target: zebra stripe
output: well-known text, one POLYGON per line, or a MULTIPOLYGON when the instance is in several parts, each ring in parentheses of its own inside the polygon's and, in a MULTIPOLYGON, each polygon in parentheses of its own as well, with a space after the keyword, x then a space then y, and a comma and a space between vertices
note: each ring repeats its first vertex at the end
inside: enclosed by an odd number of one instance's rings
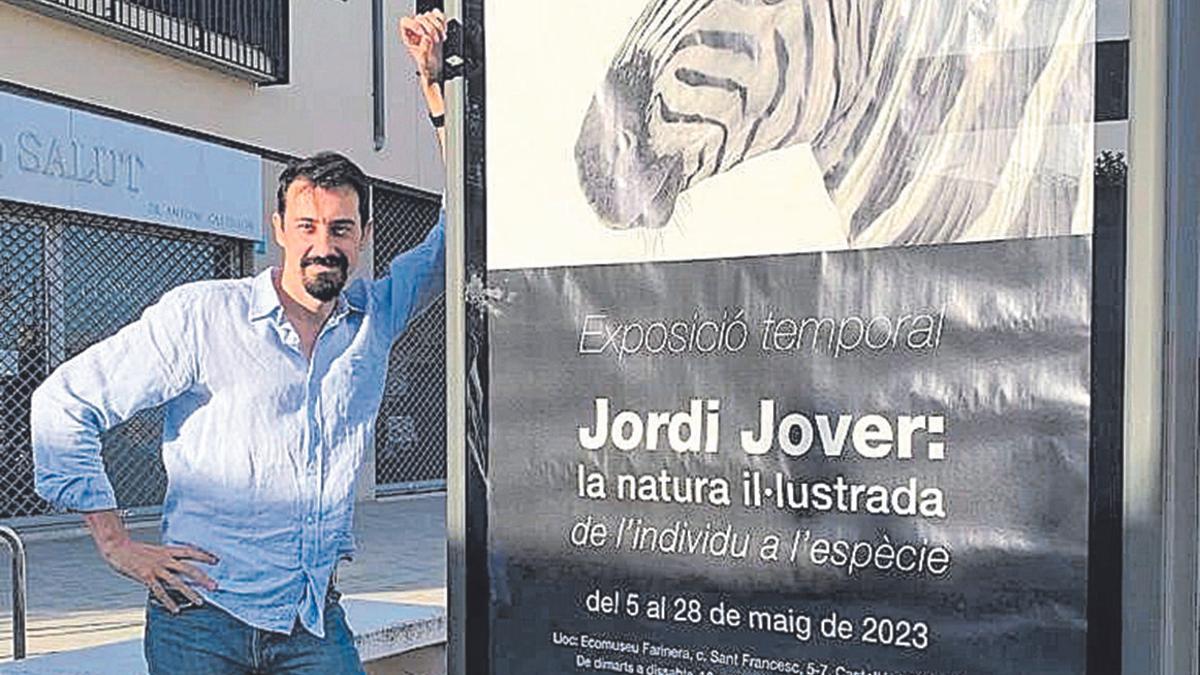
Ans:
POLYGON ((615 227, 666 225, 678 195, 705 178, 732 169, 752 156, 808 142, 825 175, 825 184, 846 225, 849 246, 873 246, 1086 231, 1090 213, 1092 43, 1095 0, 656 0, 646 5, 613 62, 603 88, 592 103, 575 149, 582 187, 599 215, 615 227))

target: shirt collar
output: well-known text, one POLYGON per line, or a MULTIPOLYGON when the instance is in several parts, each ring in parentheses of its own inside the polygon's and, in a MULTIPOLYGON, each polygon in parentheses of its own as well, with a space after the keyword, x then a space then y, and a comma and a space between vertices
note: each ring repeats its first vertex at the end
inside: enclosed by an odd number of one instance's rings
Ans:
MULTIPOLYGON (((274 284, 274 276, 280 271, 275 267, 268 267, 254 277, 252 287, 252 294, 249 313, 249 319, 253 321, 282 313, 282 306, 274 284)), ((358 312, 365 312, 365 300, 359 284, 351 280, 339 295, 333 316, 341 317, 351 311, 358 312)))

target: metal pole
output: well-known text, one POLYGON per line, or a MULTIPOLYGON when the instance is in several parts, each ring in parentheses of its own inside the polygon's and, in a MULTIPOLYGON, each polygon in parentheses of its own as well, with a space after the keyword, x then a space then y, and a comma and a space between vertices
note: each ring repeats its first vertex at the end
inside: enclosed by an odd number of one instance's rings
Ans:
MULTIPOLYGON (((467 541, 467 487, 466 424, 465 241, 465 183, 464 179, 465 149, 464 138, 466 77, 446 81, 444 93, 446 112, 445 157, 446 167, 445 195, 446 221, 446 330, 447 501, 448 622, 447 671, 448 675, 466 675, 467 541)), ((463 0, 446 0, 444 11, 448 20, 463 23, 463 0)))
POLYGON ((13 652, 15 660, 25 659, 26 653, 26 557, 23 543, 16 531, 6 526, 0 526, 0 539, 4 540, 11 550, 12 558, 12 604, 13 618, 12 622, 13 636, 13 652))
POLYGON ((1166 471, 1163 443, 1164 246, 1166 239, 1166 102, 1167 3, 1157 0, 1132 0, 1130 59, 1130 160, 1127 219, 1124 444, 1124 534, 1122 606, 1122 673, 1126 675, 1167 675, 1171 659, 1164 652, 1168 601, 1164 596, 1166 471))
POLYGON ((1200 359, 1200 300, 1198 296, 1200 249, 1196 228, 1200 220, 1200 176, 1196 166, 1200 151, 1200 132, 1194 118, 1200 107, 1200 73, 1200 11, 1195 0, 1168 0, 1167 76, 1166 241, 1164 260, 1165 311, 1166 330, 1163 335, 1164 387, 1165 528, 1166 567, 1163 586, 1165 598, 1169 598, 1164 615, 1164 669, 1170 672, 1195 674, 1200 666, 1200 609, 1197 605, 1200 563, 1200 505, 1196 491, 1200 488, 1200 466, 1197 461, 1198 445, 1198 363, 1200 359))

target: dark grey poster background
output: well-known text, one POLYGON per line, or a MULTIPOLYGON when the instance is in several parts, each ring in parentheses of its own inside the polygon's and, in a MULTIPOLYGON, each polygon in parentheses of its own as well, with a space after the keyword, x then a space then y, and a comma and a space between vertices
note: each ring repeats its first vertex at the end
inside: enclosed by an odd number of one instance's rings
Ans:
POLYGON ((1083 236, 706 261, 490 272, 490 284, 505 296, 491 315, 488 492, 491 672, 503 674, 605 672, 593 667, 576 668, 580 656, 665 668, 659 672, 757 673, 774 671, 698 663, 695 653, 746 654, 814 666, 813 672, 918 673, 1084 673, 1087 628, 1088 468, 1091 243, 1083 236), (684 520, 692 528, 789 535, 799 529, 815 537, 941 545, 952 551, 950 572, 942 576, 820 569, 803 560, 760 561, 754 544, 745 560, 572 546, 568 538, 572 525, 589 517, 614 529, 623 515, 664 527, 684 520), (913 460, 858 458, 850 448, 843 459, 827 459, 816 449, 799 459, 778 452, 749 458, 738 444, 738 430, 757 427, 759 400, 776 400, 780 414, 940 414, 946 417, 945 461, 924 459, 919 443, 913 460), (831 480, 941 488, 945 496, 945 519, 743 507, 741 475, 746 468, 808 481, 831 480), (937 348, 850 352, 835 358, 824 352, 763 353, 757 344, 764 317, 898 316, 945 309, 945 322, 937 348), (691 398, 720 398, 722 426, 718 454, 580 449, 577 428, 592 424, 597 397, 608 397, 616 410, 683 410, 691 398), (580 355, 578 344, 585 315, 605 314, 615 321, 714 318, 740 309, 750 326, 750 343, 737 354, 580 355), (808 615, 817 634, 807 640, 781 633, 588 612, 584 600, 595 590, 699 602, 705 613, 714 605, 808 615), (731 483, 729 507, 618 501, 614 476, 660 472, 676 476, 725 476, 731 483), (864 643, 862 619, 869 616, 928 624, 929 646, 923 650, 864 643), (554 632, 686 648, 692 660, 553 645, 554 632), (579 464, 609 476, 609 499, 589 501, 575 494, 579 464), (833 614, 856 623, 852 640, 820 636, 819 621, 833 614))

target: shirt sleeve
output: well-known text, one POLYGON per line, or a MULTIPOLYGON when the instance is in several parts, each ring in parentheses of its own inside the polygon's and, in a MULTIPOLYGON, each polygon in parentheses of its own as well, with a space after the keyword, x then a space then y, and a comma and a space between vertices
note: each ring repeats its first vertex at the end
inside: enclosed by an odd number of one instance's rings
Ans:
POLYGON ((376 294, 384 300, 383 304, 390 316, 391 334, 393 341, 402 334, 413 318, 429 307, 444 291, 445 239, 445 210, 440 213, 438 221, 420 244, 396 256, 389 265, 389 275, 374 282, 376 294))
POLYGON ((60 366, 32 393, 31 424, 36 493, 56 507, 76 511, 108 510, 117 507, 114 491, 103 467, 100 435, 141 410, 157 406, 181 394, 191 386, 196 360, 185 336, 191 332, 182 295, 176 290, 164 295, 160 301, 145 310, 141 318, 60 366))

